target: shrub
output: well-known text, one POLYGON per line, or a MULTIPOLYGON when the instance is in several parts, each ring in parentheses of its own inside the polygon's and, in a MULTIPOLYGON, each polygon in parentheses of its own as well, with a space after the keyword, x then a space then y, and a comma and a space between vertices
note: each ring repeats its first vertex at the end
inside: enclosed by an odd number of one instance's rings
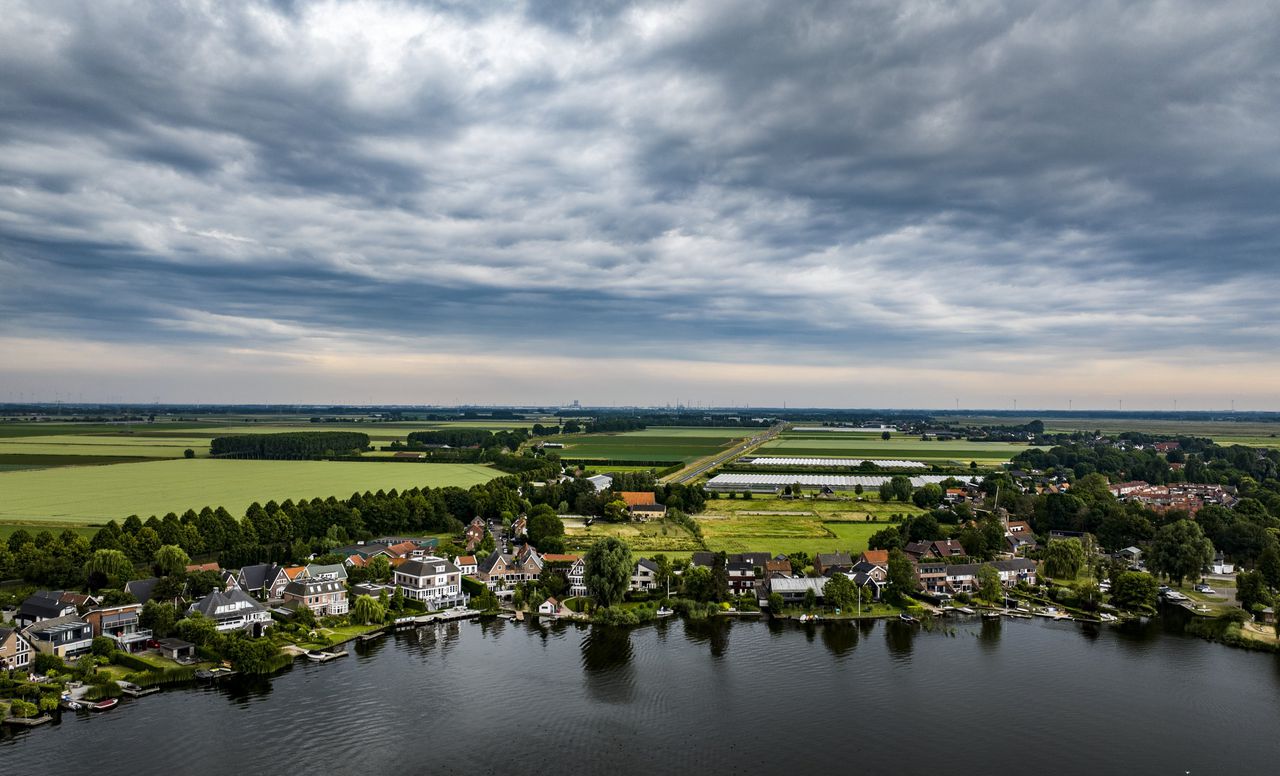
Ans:
POLYGON ((12 716, 20 718, 26 718, 33 717, 38 713, 39 709, 35 704, 19 699, 14 699, 11 703, 10 708, 10 712, 12 716))
POLYGON ((115 644, 113 640, 106 636, 97 636, 92 639, 92 654, 96 656, 106 657, 110 657, 115 650, 115 644))

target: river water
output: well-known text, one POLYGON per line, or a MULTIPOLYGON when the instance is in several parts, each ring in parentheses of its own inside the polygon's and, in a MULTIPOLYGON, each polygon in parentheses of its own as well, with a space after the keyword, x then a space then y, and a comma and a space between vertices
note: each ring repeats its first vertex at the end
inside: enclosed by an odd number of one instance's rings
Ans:
POLYGON ((776 773, 989 774, 1272 774, 1280 772, 1280 657, 1232 649, 1173 633, 1168 621, 1095 629, 1067 623, 970 620, 930 631, 897 622, 810 626, 768 622, 661 623, 632 630, 497 622, 444 624, 349 647, 353 656, 321 665, 299 663, 282 675, 216 688, 183 688, 129 701, 102 715, 65 715, 59 723, 0 737, 0 774, 379 774, 776 773))

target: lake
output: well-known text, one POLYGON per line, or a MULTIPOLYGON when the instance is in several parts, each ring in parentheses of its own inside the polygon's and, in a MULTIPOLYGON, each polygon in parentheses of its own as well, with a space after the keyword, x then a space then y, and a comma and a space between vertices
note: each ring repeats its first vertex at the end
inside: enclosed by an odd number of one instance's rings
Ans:
POLYGON ((556 624, 546 628, 502 621, 454 623, 383 638, 369 645, 349 645, 355 656, 322 665, 298 663, 283 675, 219 687, 178 689, 130 701, 103 715, 65 715, 61 724, 2 734, 0 772, 77 774, 398 773, 775 773, 797 771, 975 774, 1248 774, 1275 773, 1280 761, 1280 657, 1225 647, 1178 634, 1168 620, 1105 629, 1039 621, 983 622, 974 618, 931 631, 898 622, 808 626, 762 622, 663 623, 631 630, 556 624))

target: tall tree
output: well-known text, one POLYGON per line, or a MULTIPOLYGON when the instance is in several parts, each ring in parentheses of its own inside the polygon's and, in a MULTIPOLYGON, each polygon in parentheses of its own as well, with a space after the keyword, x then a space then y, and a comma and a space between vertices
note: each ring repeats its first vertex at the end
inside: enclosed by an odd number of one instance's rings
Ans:
POLYGON ((584 582, 588 591, 598 603, 606 607, 621 600, 628 588, 634 565, 629 546, 623 541, 615 537, 606 537, 594 543, 585 556, 585 573, 584 582))
POLYGON ((110 549, 101 549, 94 552, 86 563, 84 568, 88 583, 88 587, 92 590, 107 588, 119 589, 133 577, 134 565, 122 551, 110 549))
POLYGON ((914 591, 917 586, 917 581, 914 566, 908 557, 900 550, 895 548, 890 550, 888 564, 888 580, 893 596, 901 602, 906 600, 910 592, 914 591))
POLYGON ((1078 538, 1073 537, 1065 539, 1051 539, 1045 550, 1045 570, 1047 575, 1056 578, 1073 579, 1077 576, 1085 561, 1085 552, 1082 544, 1078 538))
POLYGON ((1148 564, 1152 571, 1166 576, 1176 585, 1180 585, 1184 579, 1197 577, 1213 559, 1214 549, 1209 539, 1205 537, 1201 527, 1192 521, 1184 519, 1163 527, 1156 535, 1148 554, 1148 564))
POLYGON ((841 609, 847 609, 856 602, 857 591, 853 582, 844 574, 834 573, 823 586, 824 599, 829 606, 841 609))
POLYGON ((158 576, 176 576, 184 574, 190 562, 190 558, 182 548, 176 545, 163 545, 156 550, 153 560, 153 567, 158 576))
POLYGON ((992 605, 1000 603, 1003 597, 1003 586, 998 571, 989 564, 984 564, 978 570, 977 577, 979 585, 978 598, 992 605))

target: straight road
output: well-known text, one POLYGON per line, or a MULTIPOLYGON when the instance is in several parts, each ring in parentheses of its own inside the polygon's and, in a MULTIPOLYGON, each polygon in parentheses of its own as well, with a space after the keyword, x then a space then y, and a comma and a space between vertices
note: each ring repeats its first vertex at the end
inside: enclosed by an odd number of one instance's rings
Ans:
POLYGON ((692 481, 706 472, 736 457, 743 455, 777 436, 786 428, 787 423, 778 423, 771 427, 767 431, 750 438, 728 450, 717 454, 709 458, 701 459, 661 480, 664 482, 683 484, 692 481))

